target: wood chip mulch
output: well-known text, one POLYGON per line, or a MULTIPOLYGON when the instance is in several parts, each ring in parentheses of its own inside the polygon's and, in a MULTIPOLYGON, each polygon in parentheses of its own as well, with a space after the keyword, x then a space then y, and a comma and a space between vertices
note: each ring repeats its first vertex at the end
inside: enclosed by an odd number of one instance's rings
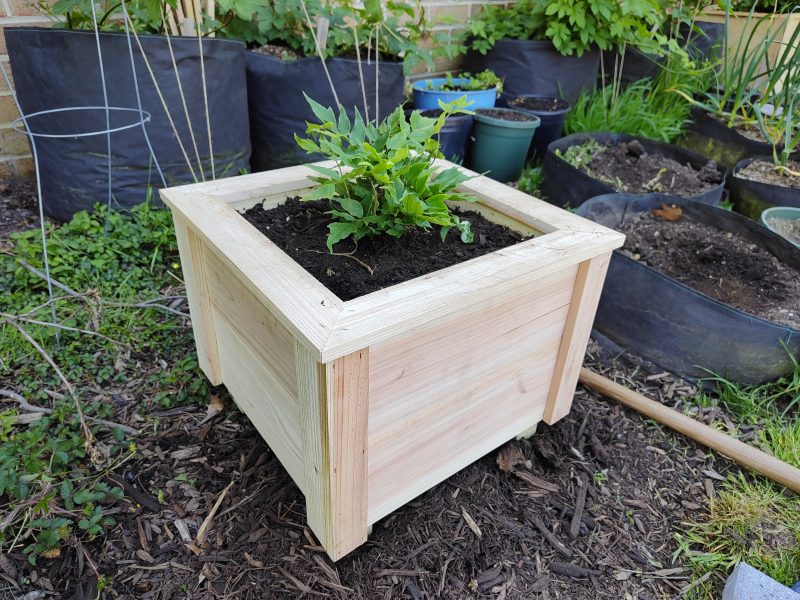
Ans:
MULTIPOLYGON (((681 596, 690 584, 689 572, 671 560, 676 548, 674 534, 681 522, 700 513, 716 485, 733 466, 612 402, 580 386, 570 415, 552 427, 541 425, 533 439, 506 444, 376 524, 367 544, 334 565, 322 551, 306 523, 303 496, 246 418, 236 411, 204 421, 205 412, 193 406, 160 413, 161 430, 138 443, 142 457, 135 468, 118 476, 127 496, 116 516, 119 523, 104 542, 71 542, 57 559, 44 560, 32 568, 21 554, 0 555, 0 596, 33 600, 48 598, 95 599, 98 573, 113 578, 101 597, 146 600, 231 598, 434 599, 663 598, 681 596)), ((678 404, 694 389, 665 373, 654 373, 618 357, 599 364, 596 345, 586 357, 595 369, 668 404, 678 404)))

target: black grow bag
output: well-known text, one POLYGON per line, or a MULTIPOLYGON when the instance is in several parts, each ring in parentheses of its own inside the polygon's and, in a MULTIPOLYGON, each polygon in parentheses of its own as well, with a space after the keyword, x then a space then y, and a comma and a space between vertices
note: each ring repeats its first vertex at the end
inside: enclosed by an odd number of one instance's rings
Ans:
MULTIPOLYGON (((701 109, 696 108, 691 111, 691 121, 678 143, 682 146, 711 158, 727 168, 731 173, 737 163, 746 158, 772 154, 772 146, 768 143, 748 138, 734 129, 730 128, 701 109)), ((800 153, 794 153, 793 158, 800 158, 800 153)))
MULTIPOLYGON (((614 188, 574 167, 555 154, 558 150, 562 155, 571 146, 582 144, 591 139, 601 144, 627 142, 637 139, 648 153, 657 153, 683 164, 688 164, 699 170, 710 160, 701 155, 673 145, 653 140, 623 134, 607 133, 578 133, 557 140, 548 146, 542 168, 543 183, 541 189, 543 195, 549 202, 562 207, 569 206, 573 208, 579 206, 585 201, 595 196, 618 192, 614 188)), ((724 190, 724 182, 727 171, 723 167, 717 166, 721 179, 720 183, 699 194, 686 198, 706 204, 718 205, 721 201, 724 190)))
POLYGON ((543 41, 500 39, 485 56, 470 49, 465 58, 463 66, 464 70, 474 73, 490 69, 503 79, 503 91, 510 95, 532 95, 563 98, 572 105, 583 90, 592 91, 598 75, 600 52, 596 50, 587 51, 581 56, 563 56, 558 52, 550 41, 543 41))
MULTIPOLYGON (((788 374, 794 369, 787 348, 793 357, 800 355, 800 330, 770 322, 713 299, 644 264, 614 251, 594 323, 595 330, 628 351, 684 378, 696 379, 710 376, 707 370, 740 383, 757 384, 788 374)), ((743 216, 715 207, 659 194, 636 196, 612 194, 590 199, 577 210, 577 214, 614 229, 626 218, 659 206, 666 202, 680 205, 688 218, 740 235, 765 248, 787 265, 800 269, 800 250, 779 236, 743 216)))
MULTIPOLYGON (((192 162, 193 176, 182 153, 136 41, 131 41, 142 108, 153 117, 145 126, 157 160, 169 186, 203 178, 197 160, 198 153, 206 177, 212 176, 198 42, 196 38, 170 38, 194 136, 193 144, 166 37, 141 35, 140 39, 147 60, 165 100, 184 147, 192 162)), ((95 32, 31 28, 6 28, 5 33, 18 99, 25 114, 64 108, 104 106, 95 32)), ((245 84, 244 45, 233 41, 205 38, 202 45, 216 177, 235 174, 249 167, 250 147, 245 84)), ((51 217, 67 221, 75 212, 90 208, 97 202, 106 202, 108 165, 107 136, 103 135, 56 139, 36 138, 44 208, 51 217)), ((161 181, 155 169, 142 127, 134 127, 111 134, 113 206, 126 208, 146 200, 148 187, 161 187, 161 181)), ((125 34, 100 33, 100 42, 110 106, 135 110, 112 115, 112 128, 140 121, 128 44, 125 34)), ((30 118, 30 128, 39 133, 83 133, 106 130, 105 110, 79 110, 30 118)))
MULTIPOLYGON (((304 135, 307 121, 317 122, 302 93, 327 107, 335 107, 335 101, 321 61, 317 58, 306 58, 288 61, 247 51, 246 58, 248 99, 253 150, 251 163, 254 171, 261 171, 304 163, 314 159, 297 146, 293 135, 304 135)), ((364 114, 364 103, 357 60, 332 58, 325 61, 341 104, 352 118, 355 108, 364 114)), ((404 101, 404 76, 402 63, 380 61, 378 75, 379 83, 378 106, 380 119, 389 114, 404 101)), ((361 67, 364 78, 368 110, 371 119, 375 118, 375 86, 376 72, 375 63, 362 60, 361 67)))
MULTIPOLYGON (((737 177, 736 173, 750 164, 755 158, 748 158, 737 163, 729 180, 728 185, 730 196, 736 211, 745 215, 754 220, 759 220, 763 210, 775 206, 782 206, 800 208, 800 190, 776 185, 768 184, 737 177)), ((772 163, 772 156, 763 156, 757 158, 772 163)))

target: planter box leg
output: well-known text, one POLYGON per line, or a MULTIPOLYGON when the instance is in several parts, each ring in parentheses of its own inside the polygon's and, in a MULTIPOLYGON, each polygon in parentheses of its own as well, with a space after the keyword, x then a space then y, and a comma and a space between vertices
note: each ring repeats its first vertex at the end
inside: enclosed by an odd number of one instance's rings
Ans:
POLYGON ((605 277, 611 258, 610 252, 587 261, 582 262, 579 266, 565 327, 558 354, 554 373, 543 418, 547 424, 552 424, 564 417, 570 410, 581 366, 602 290, 605 277))
POLYGON ((365 542, 368 534, 367 511, 367 427, 369 380, 369 365, 368 350, 364 349, 325 364, 319 364, 303 345, 296 343, 296 360, 301 417, 302 452, 305 466, 307 518, 310 526, 332 559, 337 560, 365 542))
POLYGON ((222 384, 222 376, 219 359, 217 339, 212 313, 212 308, 206 278, 203 243, 186 224, 184 220, 173 214, 175 230, 190 310, 191 320, 197 351, 199 366, 213 385, 222 384))

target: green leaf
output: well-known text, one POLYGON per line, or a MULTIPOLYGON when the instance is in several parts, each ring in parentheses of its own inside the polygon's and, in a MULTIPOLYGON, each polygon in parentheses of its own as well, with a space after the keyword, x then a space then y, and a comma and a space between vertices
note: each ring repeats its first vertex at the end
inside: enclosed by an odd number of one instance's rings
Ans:
POLYGON ((329 232, 326 243, 329 251, 333 253, 333 246, 338 242, 345 239, 350 236, 355 234, 359 229, 357 225, 352 223, 335 222, 328 225, 329 232))
POLYGON ((336 186, 332 183, 327 183, 316 188, 302 197, 302 201, 307 201, 333 198, 336 194, 336 186))
POLYGON ((337 201, 348 213, 354 217, 359 218, 363 217, 363 208, 361 204, 357 201, 350 198, 338 198, 337 201))

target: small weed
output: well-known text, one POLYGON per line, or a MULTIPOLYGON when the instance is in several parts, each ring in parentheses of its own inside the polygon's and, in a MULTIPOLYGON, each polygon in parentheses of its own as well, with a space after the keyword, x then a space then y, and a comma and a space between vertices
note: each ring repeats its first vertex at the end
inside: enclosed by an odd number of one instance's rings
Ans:
POLYGON ((582 144, 571 146, 562 154, 559 150, 555 154, 577 169, 586 170, 589 164, 604 150, 604 146, 593 139, 591 139, 582 144))
POLYGON ((541 186, 543 182, 542 170, 541 167, 527 167, 522 172, 518 181, 517 186, 519 190, 538 198, 542 198, 541 191, 541 186))
MULTIPOLYGON (((741 561, 745 561, 783 584, 792 585, 800 575, 800 502, 783 494, 780 487, 764 480, 750 481, 742 475, 725 481, 717 498, 711 500, 707 516, 685 525, 683 533, 676 535, 679 547, 676 554, 684 556, 697 578, 710 571, 728 572, 741 561)), ((701 586, 694 592, 697 597, 704 597, 709 588, 701 586)))

